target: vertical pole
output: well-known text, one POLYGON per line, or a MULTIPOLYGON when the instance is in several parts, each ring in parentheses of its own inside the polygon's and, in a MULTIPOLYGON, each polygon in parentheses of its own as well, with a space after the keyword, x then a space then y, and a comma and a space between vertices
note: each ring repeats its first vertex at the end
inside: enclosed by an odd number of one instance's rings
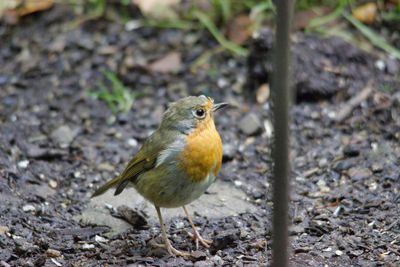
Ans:
POLYGON ((273 82, 273 88, 275 97, 274 102, 274 122, 275 138, 273 154, 274 163, 273 196, 274 209, 273 217, 272 265, 276 267, 287 267, 289 254, 288 233, 288 214, 289 192, 289 180, 288 176, 290 167, 289 160, 289 109, 291 100, 289 88, 290 82, 289 63, 290 45, 289 47, 291 18, 292 10, 292 0, 275 0, 277 10, 276 19, 276 26, 277 24, 274 55, 273 82))

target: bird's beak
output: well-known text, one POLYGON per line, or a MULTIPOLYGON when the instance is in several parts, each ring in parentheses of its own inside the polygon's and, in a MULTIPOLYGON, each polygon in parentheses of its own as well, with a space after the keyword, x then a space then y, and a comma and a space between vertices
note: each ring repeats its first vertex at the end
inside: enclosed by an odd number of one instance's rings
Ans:
POLYGON ((214 112, 218 110, 226 107, 227 105, 228 107, 228 103, 223 102, 223 103, 214 104, 212 109, 214 112))

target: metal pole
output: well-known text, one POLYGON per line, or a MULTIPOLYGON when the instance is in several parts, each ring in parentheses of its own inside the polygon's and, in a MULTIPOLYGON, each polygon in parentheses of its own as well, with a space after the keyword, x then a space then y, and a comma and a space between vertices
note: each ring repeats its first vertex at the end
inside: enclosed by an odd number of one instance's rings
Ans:
POLYGON ((277 0, 275 3, 277 8, 276 21, 277 26, 274 57, 273 80, 273 88, 275 97, 274 104, 274 118, 275 140, 273 153, 274 163, 273 196, 274 210, 273 217, 272 266, 279 267, 284 267, 288 266, 289 249, 288 238, 288 213, 289 191, 289 178, 288 178, 290 166, 289 161, 289 109, 291 100, 289 88, 290 82, 289 63, 290 45, 289 47, 291 18, 293 0, 277 0))

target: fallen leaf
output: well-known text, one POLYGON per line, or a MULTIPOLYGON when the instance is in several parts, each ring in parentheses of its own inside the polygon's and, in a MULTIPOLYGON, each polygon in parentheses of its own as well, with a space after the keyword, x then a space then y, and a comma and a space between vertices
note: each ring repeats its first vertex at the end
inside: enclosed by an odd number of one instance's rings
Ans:
POLYGON ((165 73, 178 72, 181 67, 181 54, 178 52, 170 52, 161 58, 155 61, 148 66, 151 71, 156 72, 165 73))
POLYGON ((332 9, 328 7, 316 7, 316 8, 305 10, 299 11, 294 14, 293 23, 293 29, 296 30, 303 30, 310 26, 311 21, 315 20, 314 19, 322 17, 332 12, 332 9))
POLYGON ((247 15, 240 15, 232 19, 230 23, 228 23, 226 30, 226 34, 229 40, 235 43, 240 45, 244 43, 249 39, 252 34, 252 30, 253 22, 247 15))
POLYGON ((53 6, 54 2, 53 0, 9 0, 7 1, 0 1, 0 18, 3 17, 8 24, 14 24, 18 22, 18 18, 33 13, 49 9, 53 6))
POLYGON ((176 17, 176 13, 174 12, 173 7, 179 4, 181 0, 132 0, 132 3, 139 7, 139 8, 143 15, 157 19, 165 19, 169 18, 176 17))
POLYGON ((293 29, 296 30, 302 30, 306 28, 309 24, 309 22, 318 16, 314 10, 305 10, 297 12, 294 14, 293 23, 293 29))
POLYGON ((377 8, 376 3, 372 2, 371 2, 360 6, 354 9, 352 13, 352 16, 359 21, 367 24, 371 24, 371 23, 375 22, 377 15, 377 8))

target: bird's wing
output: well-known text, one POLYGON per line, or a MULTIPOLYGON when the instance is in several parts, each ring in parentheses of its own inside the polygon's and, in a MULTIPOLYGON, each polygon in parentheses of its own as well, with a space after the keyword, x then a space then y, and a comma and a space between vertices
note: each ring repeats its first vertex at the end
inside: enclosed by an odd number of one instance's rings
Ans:
POLYGON ((104 185, 97 189, 92 196, 93 197, 97 196, 102 194, 112 187, 117 186, 114 196, 120 194, 128 184, 130 182, 134 183, 139 175, 154 168, 156 165, 158 157, 161 151, 162 151, 173 141, 172 134, 163 134, 157 131, 148 138, 134 158, 131 160, 125 169, 120 175, 109 181, 104 185))

